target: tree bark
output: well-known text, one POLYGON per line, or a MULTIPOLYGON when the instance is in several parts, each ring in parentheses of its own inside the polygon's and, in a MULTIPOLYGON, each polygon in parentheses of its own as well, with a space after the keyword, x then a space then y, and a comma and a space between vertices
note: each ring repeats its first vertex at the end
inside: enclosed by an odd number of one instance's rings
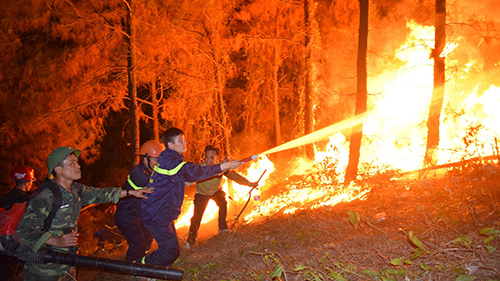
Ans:
POLYGON ((278 74, 280 62, 281 43, 277 42, 277 40, 274 40, 274 67, 273 72, 274 96, 273 100, 274 104, 274 111, 276 142, 276 147, 282 143, 281 134, 280 116, 279 95, 278 89, 279 87, 278 74))
POLYGON ((127 18, 126 31, 127 57, 128 94, 130 99, 129 107, 131 135, 131 164, 132 168, 138 163, 138 159, 135 153, 139 150, 140 142, 139 113, 137 103, 137 94, 135 73, 136 59, 134 44, 134 36, 135 34, 133 8, 133 0, 129 0, 127 3, 127 18))
POLYGON ((153 130, 154 136, 154 140, 159 141, 159 135, 160 137, 159 128, 159 108, 158 95, 157 87, 156 78, 154 78, 151 83, 151 92, 152 106, 153 130))
POLYGON ((230 141, 229 143, 230 135, 230 123, 228 119, 228 115, 225 108, 225 104, 223 95, 225 86, 225 80, 223 76, 223 71, 222 66, 219 60, 216 61, 217 65, 216 66, 217 70, 216 74, 217 84, 217 94, 221 125, 224 138, 223 148, 225 155, 230 155, 230 141))
MULTIPOLYGON (((366 112, 367 108, 367 68, 366 63, 368 34, 368 16, 369 4, 368 0, 359 0, 360 6, 360 19, 358 45, 357 70, 357 94, 355 114, 357 116, 366 112)), ((360 150, 363 133, 362 128, 364 124, 359 124, 353 128, 353 131, 351 135, 349 159, 348 165, 346 171, 346 175, 344 185, 347 186, 354 180, 355 180, 358 172, 358 167, 360 154, 360 150)))
POLYGON ((438 161, 438 152, 440 136, 439 137, 440 125, 440 118, 443 102, 445 87, 445 58, 441 56, 446 43, 446 33, 445 29, 446 19, 446 0, 436 0, 435 36, 435 46, 431 55, 434 61, 434 85, 427 123, 428 133, 426 151, 424 161, 424 166, 436 165, 438 161))
MULTIPOLYGON (((306 30, 305 34, 304 43, 306 51, 305 52, 305 66, 304 73, 305 77, 304 94, 304 134, 306 135, 312 133, 314 124, 312 90, 312 76, 311 47, 311 37, 313 33, 312 20, 312 12, 313 8, 311 5, 310 0, 304 0, 304 18, 306 30)), ((314 148, 313 144, 307 144, 305 147, 306 157, 310 159, 314 159, 314 148)))

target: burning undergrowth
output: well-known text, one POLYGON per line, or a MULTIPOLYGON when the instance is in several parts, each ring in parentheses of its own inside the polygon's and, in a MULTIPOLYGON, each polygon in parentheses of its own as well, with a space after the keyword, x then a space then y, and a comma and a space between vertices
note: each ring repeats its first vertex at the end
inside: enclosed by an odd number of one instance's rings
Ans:
MULTIPOLYGON (((395 179, 393 171, 368 179, 358 185, 372 188, 362 198, 347 202, 313 208, 303 208, 293 214, 281 212, 269 217, 259 223, 243 225, 234 233, 216 236, 192 251, 184 251, 176 266, 187 268, 186 279, 193 280, 399 280, 471 280, 477 278, 481 280, 500 278, 499 265, 499 256, 497 252, 499 229, 498 202, 500 173, 495 165, 477 162, 441 171, 434 171, 419 179, 407 174, 395 179)), ((313 174, 296 179, 294 186, 308 188, 308 184, 315 181, 313 174)))
MULTIPOLYGON (((468 55, 463 55, 460 46, 469 46, 467 42, 460 39, 451 42, 447 68, 454 71, 447 71, 447 82, 441 118, 439 148, 432 153, 434 168, 425 168, 423 159, 426 154, 427 130, 426 126, 433 89, 433 63, 429 55, 434 46, 434 28, 413 22, 407 22, 409 33, 405 41, 391 57, 387 66, 371 68, 372 75, 369 79, 370 91, 376 94, 370 96, 370 109, 365 115, 349 118, 261 153, 262 157, 240 172, 253 182, 263 175, 258 191, 234 184, 224 183, 223 189, 228 195, 228 220, 234 232, 217 235, 216 223, 217 205, 209 203, 202 222, 199 246, 190 251, 184 250, 175 265, 186 270, 186 280, 432 280, 487 280, 500 278, 498 246, 500 197, 497 136, 500 131, 498 113, 500 88, 490 80, 468 55), (277 167, 266 156, 319 141, 327 135, 330 140, 324 151, 317 151, 312 164, 300 158, 284 167, 277 167), (349 155, 349 142, 341 132, 363 123, 363 138, 360 152, 358 179, 346 188, 343 183, 349 155), (251 200, 254 196, 262 200, 251 200)), ((182 213, 176 223, 181 241, 187 231, 192 213, 192 198, 188 195, 185 200, 182 213)), ((104 252, 115 258, 124 257, 124 250, 120 246, 116 252, 104 252)), ((110 281, 114 275, 100 273, 94 280, 104 276, 110 281)), ((81 249, 93 249, 82 245, 81 249)))
MULTIPOLYGON (((409 173, 387 170, 358 181, 348 194, 355 199, 329 203, 334 194, 347 193, 338 181, 335 164, 319 163, 308 173, 290 175, 275 183, 267 190, 282 190, 283 196, 271 195, 260 207, 266 210, 266 204, 273 202, 275 212, 267 214, 263 212, 252 221, 239 224, 233 232, 225 233, 201 240, 198 246, 191 250, 183 249, 180 257, 174 266, 185 270, 184 280, 499 280, 500 256, 498 252, 500 228, 500 171, 496 163, 490 163, 477 159, 436 169, 430 169, 409 173), (302 203, 278 198, 302 197, 305 193, 309 195, 302 203), (319 191, 324 193, 324 197, 311 195, 319 191), (330 179, 330 184, 325 183, 325 177, 330 179)), ((130 277, 101 272, 81 271, 81 280, 122 280, 130 277)), ((126 247, 107 245, 108 249, 105 254, 117 259, 123 258, 126 247)))
POLYGON ((283 181, 273 184, 272 188, 267 189, 267 192, 262 193, 263 200, 260 206, 256 207, 245 218, 246 223, 262 218, 274 216, 280 214, 291 214, 298 210, 309 209, 314 209, 326 206, 332 206, 344 201, 350 201, 356 199, 362 199, 369 190, 368 186, 361 186, 353 185, 347 188, 339 181, 340 175, 338 171, 338 163, 330 157, 326 157, 323 161, 313 165, 305 174, 285 176, 283 181))

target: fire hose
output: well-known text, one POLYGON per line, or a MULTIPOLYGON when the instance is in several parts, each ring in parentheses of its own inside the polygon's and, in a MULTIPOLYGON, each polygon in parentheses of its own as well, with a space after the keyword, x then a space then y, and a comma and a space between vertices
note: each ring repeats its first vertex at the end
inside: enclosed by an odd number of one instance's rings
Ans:
MULTIPOLYGON (((235 219, 230 229, 233 229, 236 223, 243 212, 249 203, 251 199, 251 194, 254 189, 258 187, 258 185, 256 186, 251 188, 249 192, 249 196, 247 201, 238 215, 235 219)), ((258 183, 266 172, 267 172, 267 169, 266 169, 259 178, 257 182, 258 183)))
POLYGON ((52 263, 63 264, 73 266, 92 268, 107 271, 140 276, 170 280, 182 280, 183 276, 183 270, 171 268, 155 265, 150 265, 100 258, 91 257, 68 253, 54 251, 48 248, 43 248, 36 252, 32 252, 31 248, 16 241, 13 237, 9 240, 5 235, 1 242, 4 249, 3 253, 17 258, 24 261, 43 264, 48 263, 52 263))

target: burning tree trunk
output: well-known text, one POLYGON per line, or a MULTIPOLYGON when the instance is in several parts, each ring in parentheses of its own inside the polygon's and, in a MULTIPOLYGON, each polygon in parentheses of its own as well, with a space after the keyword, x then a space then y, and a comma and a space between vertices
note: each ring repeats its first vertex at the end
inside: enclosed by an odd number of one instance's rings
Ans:
POLYGON ((427 124, 428 131, 426 151, 424 162, 425 166, 436 164, 438 160, 437 155, 439 145, 440 117, 443 102, 445 81, 445 58, 441 54, 446 43, 446 33, 445 29, 446 13, 446 0, 436 0, 435 36, 435 46, 431 55, 434 61, 434 85, 427 124))
MULTIPOLYGON (((304 43, 306 51, 305 51, 304 74, 305 78, 304 93, 304 131, 305 135, 309 134, 313 132, 313 126, 314 118, 313 114, 312 87, 312 73, 311 50, 311 37, 313 33, 312 23, 313 17, 313 8, 311 5, 310 0, 304 0, 304 20, 306 29, 304 43)), ((314 157, 314 148, 312 144, 305 145, 306 152, 306 156, 311 159, 315 158, 314 157)))
POLYGON ((139 113, 137 103, 137 93, 135 75, 136 57, 134 47, 134 39, 135 29, 133 19, 134 19, 133 10, 133 1, 129 0, 128 2, 124 2, 127 4, 126 38, 127 48, 127 65, 128 87, 128 93, 130 100, 129 110, 130 116, 131 140, 131 164, 133 168, 138 160, 134 152, 139 151, 140 140, 139 113))
MULTIPOLYGON (((367 49, 368 27, 368 13, 369 5, 368 0, 359 0, 360 6, 360 17, 358 46, 357 69, 357 96, 355 114, 356 116, 365 113, 367 108, 367 72, 366 59, 367 49)), ((363 123, 353 127, 353 131, 351 135, 349 161, 346 172, 346 175, 344 185, 349 185, 351 181, 355 180, 357 175, 361 144, 363 132, 362 129, 363 123)))

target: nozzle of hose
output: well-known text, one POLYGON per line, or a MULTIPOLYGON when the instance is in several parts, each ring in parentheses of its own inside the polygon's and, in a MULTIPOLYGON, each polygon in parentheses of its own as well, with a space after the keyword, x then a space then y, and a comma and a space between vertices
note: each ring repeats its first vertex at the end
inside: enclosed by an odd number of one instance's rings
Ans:
POLYGON ((246 157, 246 158, 239 160, 242 162, 248 162, 256 159, 260 156, 258 155, 253 155, 249 157, 246 157))

